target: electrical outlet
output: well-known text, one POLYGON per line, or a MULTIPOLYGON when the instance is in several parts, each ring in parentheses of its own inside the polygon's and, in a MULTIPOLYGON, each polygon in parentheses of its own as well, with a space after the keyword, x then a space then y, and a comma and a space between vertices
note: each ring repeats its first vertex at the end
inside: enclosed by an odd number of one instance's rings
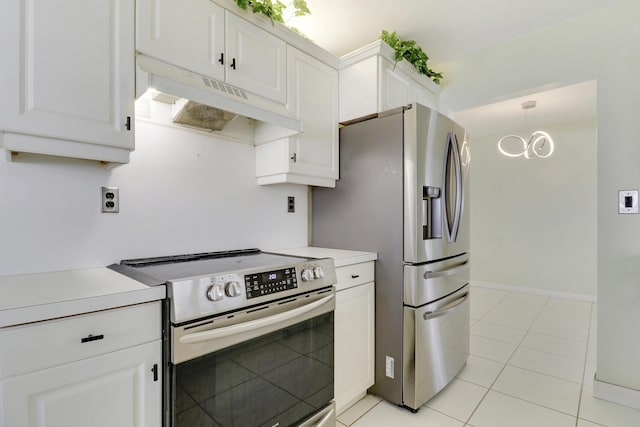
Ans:
POLYGON ((119 213, 119 191, 118 187, 101 187, 101 212, 106 213, 119 213))
POLYGON ((390 356, 387 355, 385 358, 385 373, 388 378, 394 379, 395 373, 394 362, 394 358, 390 356))
POLYGON ((288 212, 290 213, 294 213, 295 211, 295 197, 293 196, 288 196, 288 212))

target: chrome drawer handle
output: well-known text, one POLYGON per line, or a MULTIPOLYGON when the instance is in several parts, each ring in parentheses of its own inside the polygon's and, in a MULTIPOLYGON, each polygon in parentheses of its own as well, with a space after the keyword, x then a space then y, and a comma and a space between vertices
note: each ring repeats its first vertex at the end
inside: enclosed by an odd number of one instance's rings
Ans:
POLYGON ((449 276, 458 274, 468 269, 469 268, 468 261, 464 261, 464 262, 453 266, 444 270, 434 271, 425 271, 424 275, 424 279, 430 279, 449 276))
POLYGON ((96 341, 104 339, 104 335, 102 334, 98 335, 90 335, 87 337, 81 339, 81 343, 85 343, 89 342, 96 341))
POLYGON ((469 299, 469 293, 467 292, 444 307, 440 310, 433 312, 429 311, 424 313, 423 318, 424 320, 428 320, 440 317, 452 312, 462 307, 462 304, 469 299))

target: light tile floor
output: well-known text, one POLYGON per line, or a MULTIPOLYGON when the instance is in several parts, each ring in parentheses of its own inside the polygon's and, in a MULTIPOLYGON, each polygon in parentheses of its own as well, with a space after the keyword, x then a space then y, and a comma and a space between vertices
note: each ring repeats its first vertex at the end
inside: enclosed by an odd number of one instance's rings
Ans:
POLYGON ((411 427, 415 426, 444 427, 635 427, 640 426, 640 411, 592 397, 595 368, 596 312, 594 303, 476 287, 472 287, 470 355, 466 366, 449 385, 415 414, 372 395, 368 395, 338 416, 338 427, 411 427))

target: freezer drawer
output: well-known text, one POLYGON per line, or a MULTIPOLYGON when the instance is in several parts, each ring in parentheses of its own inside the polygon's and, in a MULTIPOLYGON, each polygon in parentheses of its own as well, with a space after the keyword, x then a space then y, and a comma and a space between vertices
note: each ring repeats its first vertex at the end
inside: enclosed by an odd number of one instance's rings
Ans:
POLYGON ((409 307, 404 307, 404 337, 403 404, 412 409, 417 409, 430 399, 449 383, 465 365, 469 352, 469 316, 470 298, 469 285, 465 285, 463 288, 446 298, 416 309, 409 307))
POLYGON ((435 301, 450 294, 465 285, 469 283, 469 253, 458 256, 441 261, 417 265, 404 265, 404 304, 409 306, 416 307, 435 301))

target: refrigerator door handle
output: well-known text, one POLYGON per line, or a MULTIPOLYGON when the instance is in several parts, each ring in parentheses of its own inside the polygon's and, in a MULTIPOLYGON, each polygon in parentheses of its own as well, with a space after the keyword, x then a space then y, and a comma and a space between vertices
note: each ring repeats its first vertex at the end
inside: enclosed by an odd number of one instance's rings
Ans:
POLYGON ((454 149, 454 157, 456 173, 456 183, 457 187, 456 198, 456 208, 454 222, 454 226, 453 241, 456 242, 459 231, 463 208, 464 193, 465 189, 463 184, 462 167, 459 151, 459 146, 456 134, 453 135, 454 149))
POLYGON ((454 266, 443 270, 433 271, 425 271, 424 275, 424 279, 432 279, 436 278, 449 276, 458 274, 468 269, 469 265, 467 260, 462 263, 454 266))
POLYGON ((429 320, 437 318, 448 314, 460 308, 464 302, 468 300, 469 296, 469 292, 467 292, 457 298, 450 303, 445 306, 441 309, 434 312, 425 312, 423 316, 423 320, 429 320))
POLYGON ((462 204, 463 198, 462 170, 458 148, 457 137, 454 133, 449 133, 447 139, 447 148, 445 151, 444 185, 445 191, 445 215, 447 228, 448 238, 450 242, 456 242, 463 208, 462 204))

